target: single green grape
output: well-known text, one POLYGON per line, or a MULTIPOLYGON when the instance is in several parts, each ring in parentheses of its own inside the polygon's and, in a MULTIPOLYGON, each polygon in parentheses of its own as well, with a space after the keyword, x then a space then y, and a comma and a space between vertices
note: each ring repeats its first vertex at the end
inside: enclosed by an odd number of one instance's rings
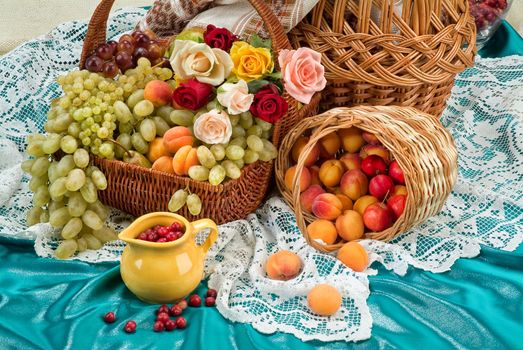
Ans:
POLYGON ((139 89, 135 91, 128 97, 127 101, 127 105, 130 109, 134 109, 137 103, 144 100, 144 91, 143 89, 139 89))
POLYGON ((135 150, 142 154, 146 154, 147 153, 149 149, 149 145, 145 139, 144 139, 140 133, 136 132, 132 134, 131 139, 132 144, 135 150))
POLYGON ((78 238, 76 240, 78 248, 77 247, 78 252, 85 252, 83 251, 87 250, 87 244, 86 240, 82 237, 78 238))
POLYGON ((229 160, 224 161, 220 164, 222 165, 226 172, 227 177, 231 178, 232 179, 238 179, 241 175, 241 169, 233 162, 229 160))
POLYGON ((257 152, 261 152, 264 148, 264 144, 261 138, 257 136, 253 135, 249 135, 251 136, 248 136, 246 141, 247 145, 252 151, 257 152))
POLYGON ((255 123, 261 127, 263 131, 270 131, 273 125, 270 123, 258 118, 255 118, 255 123))
POLYGON ((91 210, 97 214, 99 218, 103 221, 105 221, 109 215, 109 211, 107 207, 102 203, 98 200, 88 205, 89 210, 91 210))
POLYGON ((176 212, 182 208, 185 204, 188 196, 188 193, 183 189, 178 189, 172 196, 168 204, 168 210, 171 212, 176 212))
POLYGON ((82 216, 82 219, 85 225, 86 225, 94 230, 98 230, 102 228, 103 224, 103 222, 98 216, 96 213, 90 210, 86 210, 82 216))
POLYGON ((112 229, 108 227, 105 226, 101 228, 102 229, 92 231, 92 235, 95 237, 103 243, 116 240, 118 239, 118 236, 116 232, 112 229))
POLYGON ((132 115, 132 114, 129 108, 124 102, 120 101, 116 101, 113 105, 115 112, 116 117, 120 123, 127 123, 131 121, 132 115))
POLYGON ((28 226, 31 226, 40 223, 40 218, 43 212, 43 209, 40 207, 32 207, 27 213, 26 218, 28 226))
MULTIPOLYGON (((216 164, 216 160, 212 152, 207 147, 202 145, 197 148, 197 156, 200 163, 200 164, 209 169, 211 169, 216 164)), ((205 180, 200 180, 203 181, 205 180)))
POLYGON ((207 167, 200 165, 194 165, 196 166, 191 166, 188 171, 188 174, 190 178, 195 180, 198 181, 207 181, 209 177, 209 170, 207 167))
POLYGON ((81 148, 80 148, 75 151, 73 155, 73 159, 75 164, 78 168, 83 168, 87 167, 88 164, 90 159, 89 154, 85 149, 81 148))
POLYGON ((49 187, 49 191, 51 198, 56 199, 54 198, 59 198, 64 195, 67 191, 66 185, 67 179, 66 177, 61 177, 52 182, 52 183, 49 187))
POLYGON ((70 124, 67 131, 68 134, 78 139, 81 131, 81 127, 79 123, 75 122, 74 122, 70 124))
POLYGON ((219 144, 215 144, 210 147, 210 151, 211 151, 216 161, 220 161, 224 159, 225 157, 225 148, 224 146, 219 144))
POLYGON ((107 187, 107 180, 104 174, 100 170, 96 170, 92 172, 91 177, 92 180, 96 187, 100 190, 105 190, 107 187))
POLYGON ((256 152, 250 149, 249 149, 247 150, 246 150, 244 155, 243 160, 245 164, 251 164, 255 162, 259 159, 259 154, 256 152))
POLYGON ((253 125, 247 130, 246 135, 250 136, 253 135, 260 137, 263 135, 263 131, 261 127, 258 125, 253 125))
POLYGON ((249 112, 245 112, 247 113, 242 113, 240 119, 239 123, 242 128, 246 130, 250 128, 254 124, 252 116, 249 112))
POLYGON ((198 195, 193 193, 193 194, 188 195, 186 201, 189 212, 193 215, 197 215, 201 214, 202 204, 201 200, 198 195))
POLYGON ((229 120, 230 118, 231 124, 232 126, 236 126, 238 124, 240 119, 240 115, 229 115, 229 120))
POLYGON ((23 161, 21 165, 22 170, 26 173, 30 173, 31 171, 31 169, 35 161, 35 159, 30 159, 23 161))
POLYGON ((81 237, 86 241, 87 245, 87 248, 93 250, 97 250, 101 248, 103 244, 102 243, 101 241, 92 234, 85 234, 81 237))
POLYGON ((195 115, 192 111, 186 110, 172 110, 169 116, 169 120, 170 120, 172 124, 182 126, 191 126, 193 123, 193 119, 195 115))
POLYGON ((83 187, 79 190, 84 200, 88 203, 92 203, 96 202, 98 198, 97 193, 97 189, 96 187, 90 178, 87 178, 85 183, 83 187))
POLYGON ((66 186, 67 190, 73 192, 80 190, 84 185, 86 182, 86 177, 85 172, 81 169, 76 168, 70 171, 67 177, 66 186))
POLYGON ((55 251, 55 256, 59 259, 66 259, 70 257, 77 251, 78 245, 76 241, 77 240, 71 239, 69 240, 65 240, 60 243, 55 251))
POLYGON ((68 154, 74 153, 78 147, 78 142, 73 136, 67 135, 61 139, 60 144, 62 151, 68 154))
POLYGON ((240 147, 243 149, 245 149, 247 146, 246 138, 242 136, 232 139, 229 143, 229 145, 235 145, 240 147))
POLYGON ((70 219, 71 218, 69 214, 68 209, 67 207, 61 207, 51 212, 50 213, 49 223, 54 227, 57 228, 63 227, 70 219))
POLYGON ((108 159, 111 159, 115 156, 113 154, 114 150, 114 146, 113 144, 108 142, 105 142, 100 145, 99 150, 101 156, 108 159))
POLYGON ((233 160, 238 160, 243 158, 244 154, 244 150, 242 147, 235 145, 229 145, 226 149, 226 155, 228 159, 233 160))
POLYGON ((45 186, 42 186, 38 187, 33 196, 33 205, 36 207, 41 207, 45 205, 49 202, 51 198, 49 192, 48 187, 44 185, 45 186))
POLYGON ((218 185, 222 183, 226 176, 226 170, 220 165, 216 165, 210 170, 209 174, 209 178, 208 180, 211 185, 218 185))
POLYGON ((244 159, 239 159, 237 160, 233 160, 233 162, 237 167, 241 169, 243 168, 245 164, 243 160, 244 159))
POLYGON ((142 120, 139 127, 139 131, 145 141, 150 142, 156 137, 156 126, 153 120, 149 118, 142 120))
POLYGON ((139 116, 137 117, 143 118, 152 114, 154 110, 154 106, 151 101, 145 100, 141 100, 143 101, 139 101, 133 108, 133 111, 134 115, 139 116))
POLYGON ((232 136, 233 138, 242 137, 246 136, 246 132, 244 128, 238 125, 234 126, 233 125, 232 132, 232 136))
POLYGON ((49 158, 46 156, 42 157, 40 157, 36 159, 31 168, 30 172, 32 176, 39 177, 45 175, 43 174, 47 174, 50 164, 49 158))
MULTIPOLYGON (((117 137, 116 141, 123 146, 126 150, 130 150, 132 146, 131 137, 128 133, 122 133, 117 137)), ((124 155, 125 151, 122 147, 117 146, 115 149, 115 154, 118 159, 122 159, 124 155)))
POLYGON ((44 153, 49 154, 53 154, 60 149, 61 139, 61 135, 53 133, 49 133, 51 134, 48 134, 46 139, 42 144, 42 149, 44 153))
POLYGON ((160 117, 156 116, 152 118, 156 128, 156 135, 161 137, 165 136, 164 135, 170 128, 169 124, 162 118, 160 117))
POLYGON ((82 225, 82 220, 80 218, 74 217, 69 220, 62 229, 61 234, 61 236, 65 239, 71 239, 77 236, 77 234, 81 231, 83 224, 82 225))
POLYGON ((59 161, 56 169, 57 175, 60 177, 68 175, 68 174, 71 170, 75 168, 74 156, 70 155, 66 155, 59 161))
POLYGON ((81 217, 87 208, 87 203, 83 197, 80 192, 74 192, 70 193, 69 198, 67 205, 68 210, 71 217, 81 217))

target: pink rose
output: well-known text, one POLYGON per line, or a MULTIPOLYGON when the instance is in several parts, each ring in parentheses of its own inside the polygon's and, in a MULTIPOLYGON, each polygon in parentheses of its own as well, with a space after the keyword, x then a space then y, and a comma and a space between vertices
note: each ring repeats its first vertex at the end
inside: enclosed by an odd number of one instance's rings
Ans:
POLYGON ((315 93, 324 89, 326 85, 326 80, 324 76, 324 68, 321 62, 321 54, 309 48, 300 48, 297 50, 281 50, 278 58, 283 78, 285 90, 295 99, 307 105, 315 93))

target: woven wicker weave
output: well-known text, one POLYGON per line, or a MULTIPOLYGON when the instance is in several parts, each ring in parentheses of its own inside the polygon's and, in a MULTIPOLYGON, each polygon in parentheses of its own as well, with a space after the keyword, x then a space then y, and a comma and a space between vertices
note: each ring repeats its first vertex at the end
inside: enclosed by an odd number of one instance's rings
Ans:
POLYGON ((438 213, 454 186, 457 176, 457 152, 452 138, 448 132, 434 117, 411 108, 390 106, 374 107, 361 106, 352 108, 338 108, 304 120, 291 131, 283 141, 276 164, 276 176, 277 184, 287 203, 294 209, 299 227, 311 246, 323 251, 333 251, 339 249, 344 242, 339 242, 332 245, 322 245, 310 239, 305 226, 316 218, 311 214, 302 210, 300 203, 299 180, 307 154, 321 138, 334 131, 355 126, 363 130, 374 134, 396 159, 405 176, 408 193, 406 206, 403 214, 392 227, 381 232, 368 233, 366 237, 382 240, 389 240, 413 226, 438 213), (297 139, 308 132, 312 132, 309 142, 304 148, 298 161, 292 192, 287 189, 284 182, 285 171, 291 166, 290 155, 292 147, 297 139))
POLYGON ((436 116, 441 115, 453 85, 455 75, 474 63, 476 32, 473 18, 469 14, 468 0, 320 0, 310 14, 293 30, 289 36, 294 47, 307 46, 323 54, 322 61, 326 68, 326 77, 329 84, 322 96, 321 109, 359 105, 391 105, 410 106, 436 116), (402 4, 402 8, 394 7, 395 3, 402 4))
MULTIPOLYGON (((177 189, 186 188, 200 197, 203 203, 202 210, 198 216, 191 215, 185 206, 178 213, 191 220, 207 217, 212 219, 219 224, 243 218, 256 209, 263 200, 272 176, 273 162, 257 162, 242 169, 242 176, 236 180, 230 180, 218 186, 213 186, 206 182, 202 182, 129 164, 116 160, 107 160, 93 156, 93 163, 101 169, 108 181, 107 189, 99 193, 102 202, 136 216, 155 211, 166 211, 170 197, 177 189)), ((107 19, 114 0, 102 0, 96 9, 90 21, 79 65, 83 67, 87 56, 100 44, 105 42, 107 19)), ((320 98, 319 94, 315 95, 310 104, 300 108, 300 104, 287 94, 283 95, 289 105, 288 113, 275 124, 272 142, 277 146, 290 129, 302 119, 315 114, 320 98)), ((278 20, 269 7, 261 0, 249 0, 262 18, 271 37, 275 54, 284 49, 292 49, 287 36, 278 20)))

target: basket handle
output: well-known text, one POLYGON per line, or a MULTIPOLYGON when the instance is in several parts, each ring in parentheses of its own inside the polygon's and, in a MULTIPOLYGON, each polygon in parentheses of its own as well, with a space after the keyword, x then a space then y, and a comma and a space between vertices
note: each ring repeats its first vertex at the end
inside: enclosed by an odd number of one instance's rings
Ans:
MULTIPOLYGON (((115 0, 101 0, 94 12, 89 23, 80 59, 80 68, 84 68, 85 61, 88 55, 100 44, 106 42, 106 36, 107 20, 114 1, 115 0)), ((273 48, 276 53, 283 49, 292 49, 291 45, 282 25, 270 7, 262 0, 249 0, 250 3, 260 16, 266 27, 272 40, 272 44, 273 48)))

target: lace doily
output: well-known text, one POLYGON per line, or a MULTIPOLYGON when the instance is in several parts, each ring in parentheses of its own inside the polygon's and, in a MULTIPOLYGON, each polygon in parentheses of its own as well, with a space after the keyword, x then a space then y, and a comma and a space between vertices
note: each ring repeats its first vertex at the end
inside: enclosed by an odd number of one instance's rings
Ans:
MULTIPOLYGON (((399 274, 405 274, 409 265, 433 272, 447 271, 459 257, 474 257, 480 252, 480 244, 507 250, 514 250, 523 240, 523 109, 523 57, 514 56, 500 59, 478 59, 476 66, 459 75, 442 120, 454 136, 460 157, 460 167, 458 183, 441 213, 388 243, 366 240, 362 242, 370 253, 371 261, 377 261, 399 274)), ((371 337, 372 318, 366 302, 369 292, 367 275, 377 273, 370 268, 364 273, 354 273, 340 264, 333 256, 319 253, 308 246, 296 227, 293 214, 278 196, 274 196, 247 219, 220 226, 220 237, 207 255, 206 268, 210 286, 219 290, 217 303, 219 311, 230 320, 250 323, 261 332, 270 333, 278 331, 291 333, 304 340, 318 339, 355 341, 371 337), (263 268, 266 257, 278 249, 288 249, 299 254, 305 263, 304 272, 294 280, 281 282, 265 279, 263 268), (338 287, 344 296, 342 309, 332 318, 317 317, 309 312, 305 296, 310 287, 323 281, 338 287)), ((25 137, 34 131, 42 131, 50 100, 60 94, 54 77, 76 67, 87 22, 72 22, 61 25, 46 36, 26 43, 0 59, 0 236, 35 239, 36 254, 51 258, 57 241, 56 233, 45 223, 26 228, 25 213, 30 208, 32 195, 27 188, 28 177, 22 174, 18 164, 24 159, 25 137)), ((117 10, 109 20, 108 38, 130 30, 145 13, 142 9, 117 10)), ((91 262, 117 261, 123 248, 122 242, 111 242, 100 250, 81 253, 75 259, 91 262)), ((119 230, 128 225, 133 218, 114 209, 110 216, 110 225, 119 230)))

